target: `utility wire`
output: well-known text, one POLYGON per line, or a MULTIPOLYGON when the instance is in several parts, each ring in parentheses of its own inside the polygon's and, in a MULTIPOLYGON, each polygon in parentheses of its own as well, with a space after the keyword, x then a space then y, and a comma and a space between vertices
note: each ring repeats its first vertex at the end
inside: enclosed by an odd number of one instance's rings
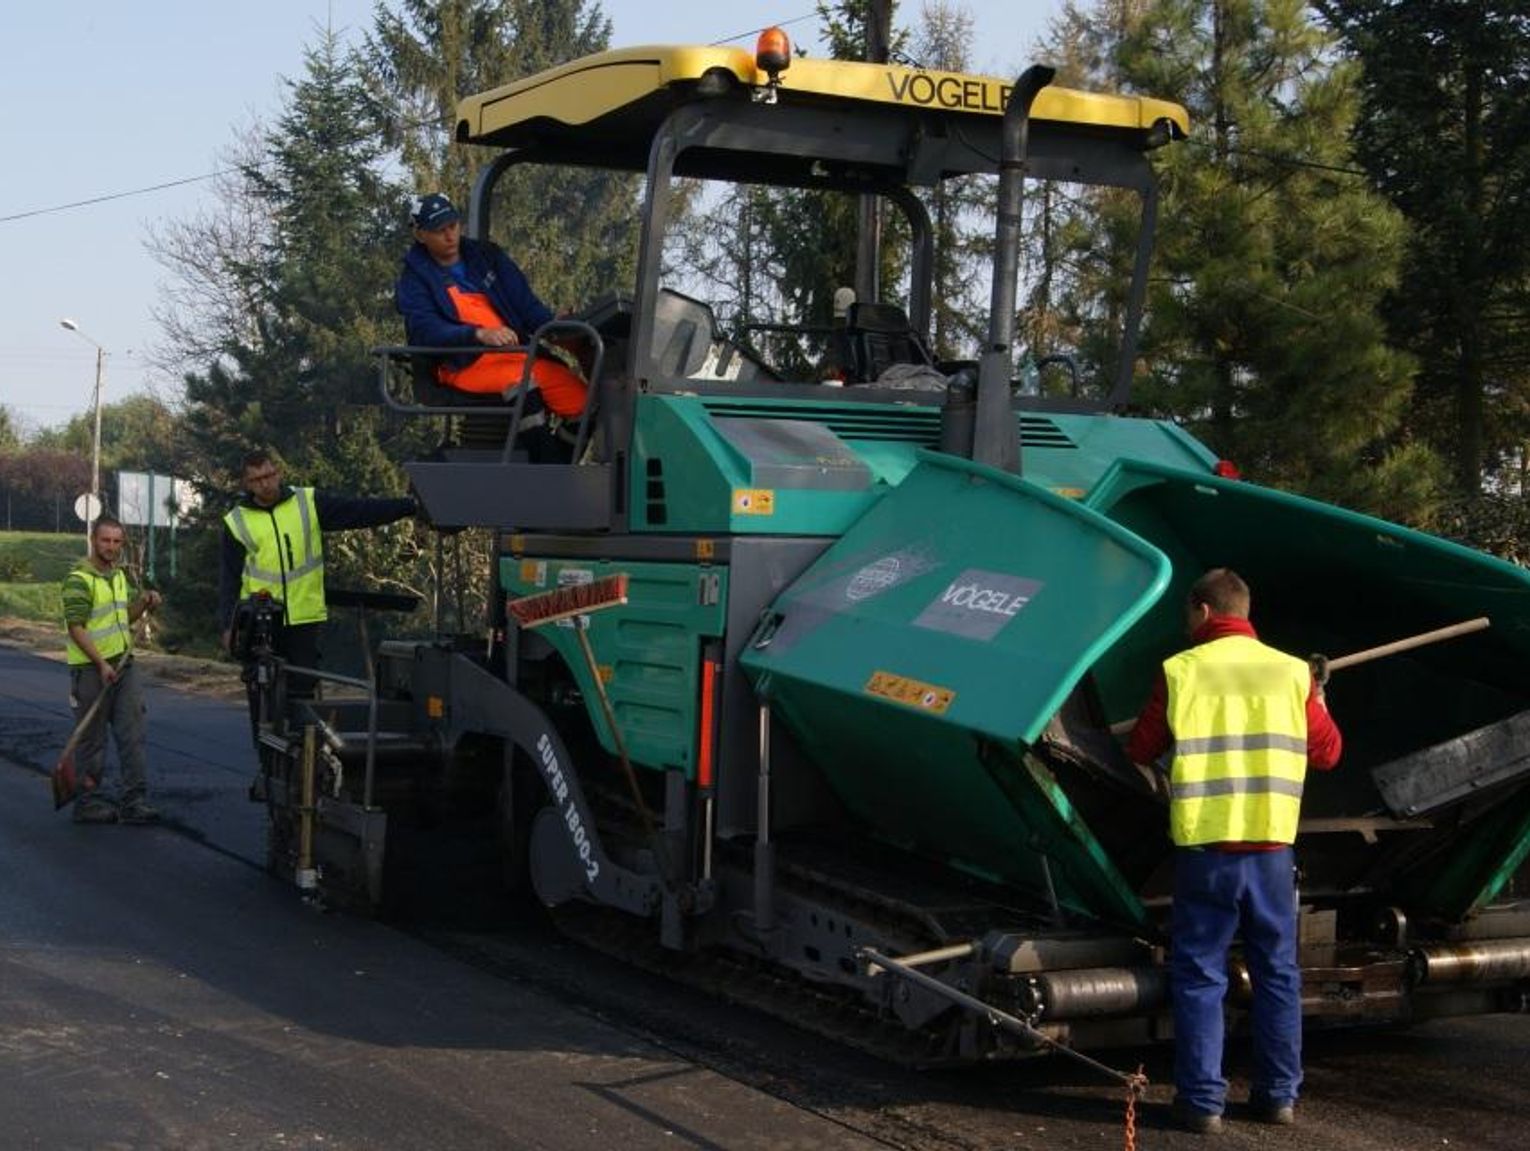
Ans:
MULTIPOLYGON (((0 216, 0 223, 8 223, 121 200, 206 181, 230 174, 235 169, 222 169, 200 175, 102 195, 82 200, 33 209, 0 216)), ((759 34, 764 28, 753 28, 708 42, 712 47, 759 34)), ((813 12, 778 22, 770 26, 784 27, 816 18, 817 13, 813 12)), ((429 120, 423 120, 414 124, 404 125, 406 129, 429 125, 429 120)))
POLYGON ((204 181, 228 174, 229 170, 225 169, 205 174, 114 193, 109 193, 83 200, 0 216, 0 223, 10 222, 138 196, 204 181))
MULTIPOLYGON (((1242 148, 1233 147, 1221 149, 1226 155, 1251 157, 1264 160, 1274 164, 1290 167, 1307 169, 1364 178, 1369 178, 1369 173, 1359 169, 1242 148)), ((1210 151, 1217 147, 1213 142, 1191 137, 1186 141, 1190 146, 1210 151)))
MULTIPOLYGON (((0 224, 38 217, 121 200, 206 181, 234 173, 240 169, 220 169, 205 174, 102 195, 86 199, 4 215, 0 215, 0 224)), ((1246 149, 1226 149, 1227 154, 1253 157, 1286 166, 1364 178, 1369 174, 1358 169, 1283 156, 1246 149)), ((764 28, 753 28, 708 42, 713 47, 758 34, 764 28)), ((816 18, 816 12, 780 21, 771 26, 784 27, 816 18)), ((407 130, 431 125, 431 118, 423 118, 417 122, 400 126, 407 130)), ((1191 146, 1209 150, 1214 146, 1205 141, 1192 138, 1186 141, 1191 146)))
POLYGON ((748 37, 757 35, 767 27, 785 27, 808 20, 816 18, 818 14, 815 12, 775 22, 770 25, 747 30, 709 42, 709 46, 717 46, 748 37))
MULTIPOLYGON (((73 210, 145 195, 160 191, 205 181, 231 174, 236 169, 221 169, 201 175, 102 195, 81 200, 0 216, 0 224, 73 210)), ((1244 149, 1227 149, 1225 154, 1251 157, 1288 167, 1305 169, 1368 179, 1368 173, 1359 169, 1244 149)), ((1186 143, 1209 151, 1214 146, 1207 142, 1191 139, 1186 143)))
MULTIPOLYGON (((103 195, 77 201, 0 216, 0 223, 4 223, 58 213, 139 196, 205 181, 234 173, 238 169, 221 169, 206 174, 103 195)), ((1247 149, 1234 148, 1226 150, 1226 154, 1251 157, 1288 167, 1305 169, 1368 179, 1369 174, 1359 169, 1284 156, 1247 149)), ((1186 141, 1188 145, 1209 151, 1215 146, 1208 142, 1192 138, 1186 141)), ((430 120, 422 120, 408 127, 429 126, 430 120)), ((738 35, 747 37, 749 31, 738 35)), ((719 44, 727 41, 720 40, 712 43, 719 44)))

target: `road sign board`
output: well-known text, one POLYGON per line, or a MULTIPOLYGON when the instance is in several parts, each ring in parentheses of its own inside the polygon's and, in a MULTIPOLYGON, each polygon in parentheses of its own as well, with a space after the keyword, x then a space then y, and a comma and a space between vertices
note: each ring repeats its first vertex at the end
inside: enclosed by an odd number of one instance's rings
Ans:
POLYGON ((77 518, 84 522, 91 522, 100 516, 102 510, 100 498, 92 493, 86 493, 79 496, 74 502, 73 509, 77 518))

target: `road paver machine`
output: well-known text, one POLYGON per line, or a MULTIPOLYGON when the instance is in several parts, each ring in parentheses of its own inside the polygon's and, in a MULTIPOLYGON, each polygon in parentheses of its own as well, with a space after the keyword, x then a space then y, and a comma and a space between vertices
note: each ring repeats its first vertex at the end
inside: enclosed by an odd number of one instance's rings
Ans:
MULTIPOLYGON (((1328 692, 1348 747, 1337 772, 1308 776, 1299 841, 1304 1011, 1311 1025, 1408 1021, 1444 1014, 1523 1009, 1530 984, 1530 907, 1509 898, 1530 838, 1530 580, 1518 567, 1406 528, 1240 480, 1175 423, 1126 415, 1157 209, 1152 154, 1187 135, 1185 111, 1158 100, 1064 90, 1040 67, 1015 80, 792 56, 773 41, 758 54, 734 47, 638 47, 591 56, 461 102, 456 139, 499 149, 473 189, 467 233, 492 237, 495 187, 520 165, 560 165, 630 174, 641 227, 634 280, 539 334, 530 352, 571 337, 591 378, 591 400, 563 460, 526 453, 519 398, 402 395, 386 365, 383 392, 400 411, 473 429, 407 470, 434 525, 495 532, 491 636, 382 644, 358 698, 331 698, 287 711, 260 734, 274 867, 333 901, 378 906, 409 842, 447 844, 460 824, 494 825, 507 883, 580 920, 620 921, 631 953, 717 956, 738 995, 779 996, 809 1026, 861 1015, 929 1060, 1152 1040, 1169 1029, 1164 964, 1172 855, 1165 810, 1110 730, 1138 711, 1159 661, 1183 645, 1181 605, 1190 583, 1209 566, 1230 565, 1251 581, 1261 636, 1288 652, 1342 654, 1484 616, 1492 626, 1335 672, 1328 692), (901 223, 882 232, 907 246, 908 280, 823 321, 727 331, 670 243, 698 181, 712 188, 785 188, 874 199, 901 223), (1063 365, 1063 387, 1035 387, 1018 368, 1014 318, 1024 197, 1048 183, 1136 197, 1142 223, 1118 305, 1123 327, 1115 363, 1094 374, 1063 365), (937 245, 926 198, 937 185, 983 178, 996 245, 987 340, 975 360, 943 363, 929 352, 937 245), (782 367, 780 339, 823 342, 811 369, 782 367), (442 837, 410 838, 427 815, 442 837)), ((1234 959, 1233 1016, 1247 1003, 1247 978, 1234 959)))

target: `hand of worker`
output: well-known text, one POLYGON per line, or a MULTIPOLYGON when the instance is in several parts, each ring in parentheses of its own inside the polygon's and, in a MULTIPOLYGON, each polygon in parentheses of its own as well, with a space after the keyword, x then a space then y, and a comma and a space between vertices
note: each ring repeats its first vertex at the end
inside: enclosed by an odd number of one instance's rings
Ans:
POLYGON ((1152 765, 1132 764, 1138 772, 1149 795, 1158 802, 1167 802, 1169 795, 1169 781, 1165 774, 1152 765))
POLYGON ((142 610, 146 612, 155 610, 163 603, 163 598, 159 592, 151 589, 143 592, 140 597, 140 602, 142 606, 142 610))
POLYGON ((118 677, 117 670, 109 663, 105 659, 97 661, 96 666, 103 686, 107 686, 115 682, 118 677))
POLYGON ((1330 673, 1328 656, 1319 653, 1314 653, 1307 658, 1313 679, 1318 688, 1322 689, 1329 680, 1330 673))
POLYGON ((508 327, 482 327, 475 329, 475 337, 481 344, 491 347, 514 347, 519 345, 519 337, 515 331, 508 327))

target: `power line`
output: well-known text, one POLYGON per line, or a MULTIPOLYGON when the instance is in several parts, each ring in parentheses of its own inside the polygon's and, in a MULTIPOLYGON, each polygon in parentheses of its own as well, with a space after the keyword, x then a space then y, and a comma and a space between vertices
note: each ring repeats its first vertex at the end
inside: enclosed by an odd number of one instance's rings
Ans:
POLYGON ((78 201, 0 216, 0 223, 26 219, 129 198, 209 180, 227 174, 230 170, 224 169, 200 175, 129 190, 106 194, 78 201))
MULTIPOLYGON (((12 222, 135 197, 201 182, 231 174, 235 169, 221 169, 209 173, 118 192, 110 193, 77 201, 0 216, 0 223, 12 222)), ((1368 173, 1359 169, 1267 153, 1249 149, 1234 148, 1225 150, 1225 154, 1246 156, 1289 167, 1307 169, 1368 179, 1368 173)), ((1215 146, 1210 143, 1192 138, 1186 143, 1209 151, 1215 146)), ((751 30, 711 43, 719 44, 750 35, 751 30)), ((785 21, 780 26, 811 18, 804 16, 785 21)), ((425 126, 430 121, 421 120, 410 127, 425 126)))
POLYGON ((784 27, 807 20, 816 18, 817 13, 815 12, 772 23, 771 25, 754 28, 708 42, 709 46, 717 46, 748 37, 757 35, 767 27, 784 27))
MULTIPOLYGON (((77 201, 34 209, 0 216, 0 223, 13 222, 136 197, 174 188, 203 182, 233 173, 236 169, 221 169, 209 173, 132 189, 109 193, 77 201)), ((709 45, 719 45, 758 34, 762 27, 747 30, 711 41, 709 45)), ((770 26, 784 27, 816 18, 817 13, 813 12, 778 22, 770 26)), ((430 125, 431 118, 423 118, 415 123, 403 125, 406 129, 430 125)))
MULTIPOLYGON (((209 173, 89 198, 82 200, 0 216, 0 224, 141 196, 160 191, 201 182, 231 174, 236 169, 221 169, 209 173)), ((1362 178, 1367 178, 1369 174, 1359 169, 1267 153, 1249 149, 1234 148, 1225 150, 1225 154, 1246 156, 1285 166, 1326 172, 1362 178)), ((753 34, 757 28, 711 42, 721 44, 753 34)), ((1186 143, 1210 151, 1215 145, 1192 138, 1186 143)), ((781 22, 781 26, 812 18, 808 15, 781 22)), ((431 120, 422 119, 405 127, 427 126, 431 120)))
MULTIPOLYGON (((1274 164, 1290 167, 1307 169, 1364 178, 1369 178, 1369 173, 1359 169, 1253 150, 1233 147, 1220 149, 1221 153, 1226 155, 1245 156, 1267 161, 1274 164)), ((1186 143, 1210 152, 1218 147, 1212 142, 1191 137, 1186 143)))

